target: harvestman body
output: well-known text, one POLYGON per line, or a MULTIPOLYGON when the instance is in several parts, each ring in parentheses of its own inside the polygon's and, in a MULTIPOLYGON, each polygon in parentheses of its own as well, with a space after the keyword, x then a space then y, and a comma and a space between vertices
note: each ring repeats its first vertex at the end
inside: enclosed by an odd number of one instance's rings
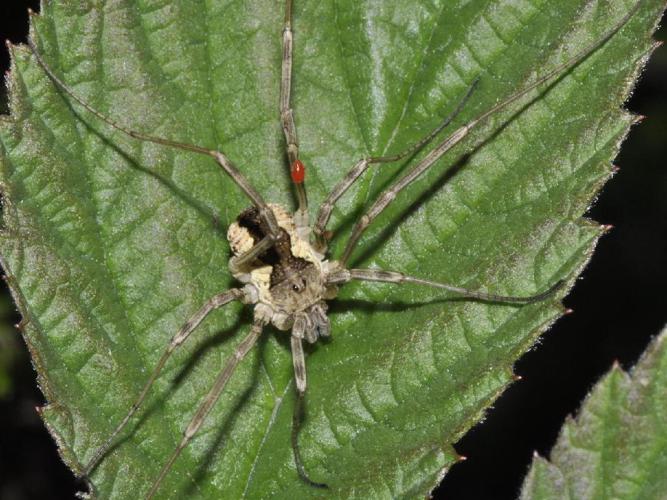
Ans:
POLYGON ((178 456, 196 433, 222 392, 236 367, 257 341, 264 327, 270 323, 280 330, 291 331, 291 345, 297 394, 292 431, 292 444, 297 472, 304 481, 315 487, 327 487, 309 479, 301 460, 297 440, 303 400, 307 385, 303 340, 311 343, 330 335, 330 323, 327 314, 327 302, 335 297, 338 287, 353 280, 418 284, 443 289, 475 300, 521 304, 536 302, 551 296, 563 283, 558 282, 545 292, 527 297, 510 297, 469 290, 446 284, 408 276, 399 272, 374 269, 348 269, 347 263, 362 233, 405 187, 433 165, 482 121, 575 65, 600 47, 622 28, 639 7, 640 1, 611 29, 598 41, 465 125, 440 142, 399 180, 382 193, 355 225, 341 258, 327 261, 327 225, 335 203, 371 165, 397 161, 411 156, 432 141, 456 116, 473 92, 478 81, 473 82, 455 109, 442 124, 417 143, 397 155, 384 157, 370 157, 360 160, 333 189, 319 209, 312 228, 309 223, 307 198, 304 184, 305 168, 299 157, 298 139, 291 106, 292 40, 292 1, 286 0, 283 39, 280 115, 287 147, 287 156, 298 202, 298 209, 292 215, 283 207, 267 203, 246 178, 222 152, 151 136, 130 130, 97 111, 71 91, 43 60, 32 40, 29 44, 38 62, 57 86, 91 113, 114 128, 134 138, 211 156, 240 188, 252 203, 228 229, 228 238, 233 254, 228 265, 235 278, 244 285, 214 296, 195 313, 173 337, 146 384, 127 414, 83 469, 87 477, 110 449, 116 438, 142 404, 151 387, 174 350, 184 342, 210 312, 233 301, 254 305, 253 325, 219 375, 185 430, 181 441, 164 465, 147 495, 153 497, 178 456))

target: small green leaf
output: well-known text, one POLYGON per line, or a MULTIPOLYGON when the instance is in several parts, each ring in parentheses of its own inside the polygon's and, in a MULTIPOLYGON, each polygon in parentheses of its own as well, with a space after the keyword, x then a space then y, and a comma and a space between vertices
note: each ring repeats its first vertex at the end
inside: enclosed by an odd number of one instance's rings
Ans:
MULTIPOLYGON (((48 403, 42 414, 66 462, 77 472, 127 411, 171 336, 207 298, 234 285, 227 266, 230 251, 223 232, 249 202, 209 158, 136 141, 112 130, 62 95, 23 47, 16 47, 9 81, 11 114, 0 123, 0 179, 4 200, 0 253, 8 282, 27 324, 24 333, 48 403)), ((620 108, 651 48, 650 34, 663 5, 662 0, 645 0, 627 25, 606 44, 542 93, 536 92, 493 117, 395 200, 364 236, 352 264, 378 266, 494 293, 525 295, 542 291, 562 277, 573 281, 588 260, 602 228, 581 218, 611 171, 610 164, 634 118, 620 108)), ((462 125, 603 36, 634 4, 624 0, 519 0, 458 2, 434 0, 295 1, 295 59, 293 101, 312 207, 317 206, 360 156, 398 152, 424 135, 448 115, 475 78, 480 86, 452 127, 462 125)), ((332 339, 308 350, 307 416, 301 438, 303 458, 313 478, 329 483, 332 498, 424 497, 458 458, 450 445, 461 437, 512 380, 512 364, 563 311, 556 299, 524 307, 456 300, 430 289, 369 283, 346 286, 331 305, 332 339)), ((283 3, 275 0, 137 2, 45 1, 40 16, 33 19, 33 37, 50 66, 84 99, 125 126, 154 135, 224 150, 267 200, 293 206, 278 110, 283 3)), ((240 367, 204 427, 175 464, 160 493, 173 498, 304 498, 322 495, 298 481, 290 447, 290 423, 294 397, 288 335, 268 328, 261 343, 240 367)), ((213 314, 169 363, 146 405, 91 477, 101 498, 136 498, 146 493, 208 388, 248 326, 251 310, 233 304, 213 314)), ((352 226, 370 202, 423 154, 405 163, 376 167, 354 186, 334 211, 332 257, 339 256, 352 226)))
POLYGON ((630 374, 626 373, 617 365, 595 386, 584 402, 576 419, 567 419, 549 461, 537 456, 524 483, 521 498, 525 500, 560 499, 667 499, 667 395, 667 328, 651 344, 630 374))

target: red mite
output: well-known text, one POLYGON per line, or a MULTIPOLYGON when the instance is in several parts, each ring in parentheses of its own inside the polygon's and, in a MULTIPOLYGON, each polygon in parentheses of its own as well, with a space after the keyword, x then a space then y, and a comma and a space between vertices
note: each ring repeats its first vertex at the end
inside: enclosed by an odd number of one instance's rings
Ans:
POLYGON ((295 184, 300 184, 304 182, 305 178, 305 166, 301 161, 297 159, 291 166, 291 178, 295 184))

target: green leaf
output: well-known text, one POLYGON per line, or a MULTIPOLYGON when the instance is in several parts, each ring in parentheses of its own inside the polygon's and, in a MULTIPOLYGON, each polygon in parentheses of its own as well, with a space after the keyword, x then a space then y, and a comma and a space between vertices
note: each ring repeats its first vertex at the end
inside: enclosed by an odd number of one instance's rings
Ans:
POLYGON ((568 418, 548 461, 536 455, 522 490, 521 499, 664 499, 667 495, 667 375, 667 328, 652 343, 629 375, 615 364, 608 374, 595 386, 584 402, 576 419, 568 418))
MULTIPOLYGON (((209 158, 134 140, 112 130, 58 92, 24 47, 16 47, 10 81, 12 115, 0 126, 3 229, 0 251, 10 287, 26 321, 25 334, 47 401, 42 414, 68 465, 78 472, 128 409, 171 336, 207 298, 235 284, 229 272, 225 229, 249 203, 209 158)), ((650 34, 664 2, 647 0, 620 33, 542 94, 536 92, 493 117, 398 197, 363 237, 353 265, 378 266, 494 293, 525 295, 542 291, 562 277, 573 281, 589 258, 602 228, 581 217, 611 172, 610 163, 634 118, 620 108, 651 47, 650 34)), ((316 207, 359 157, 396 152, 420 138, 450 113, 473 80, 480 77, 479 87, 453 126, 461 125, 597 40, 632 7, 631 1, 355 1, 295 1, 294 103, 311 205, 316 207)), ((512 364, 563 311, 555 299, 524 307, 457 300, 428 288, 365 283, 346 286, 331 305, 332 339, 308 350, 307 416, 301 436, 302 454, 312 477, 330 484, 332 498, 424 497, 458 458, 452 447, 512 380, 512 364)), ((32 32, 45 59, 74 90, 96 108, 137 131, 224 150, 269 201, 293 206, 278 115, 282 2, 263 0, 216 2, 45 2, 32 32)), ((288 335, 268 328, 260 344, 244 362, 199 434, 176 462, 160 493, 173 498, 306 498, 322 495, 297 480, 289 437, 294 394, 288 335)), ((136 498, 146 492, 219 370, 248 328, 251 311, 233 304, 214 313, 170 362, 143 410, 91 477, 101 498, 136 498)), ((352 225, 378 193, 409 167, 406 163, 376 167, 354 186, 334 211, 332 257, 339 256, 352 225)))

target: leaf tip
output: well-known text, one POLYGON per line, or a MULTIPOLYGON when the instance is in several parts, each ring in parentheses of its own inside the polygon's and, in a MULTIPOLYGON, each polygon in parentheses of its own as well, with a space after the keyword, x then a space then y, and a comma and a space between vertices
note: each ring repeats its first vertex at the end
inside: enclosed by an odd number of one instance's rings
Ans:
POLYGON ((633 124, 633 125, 637 125, 642 123, 646 118, 646 115, 637 115, 634 117, 633 124))

